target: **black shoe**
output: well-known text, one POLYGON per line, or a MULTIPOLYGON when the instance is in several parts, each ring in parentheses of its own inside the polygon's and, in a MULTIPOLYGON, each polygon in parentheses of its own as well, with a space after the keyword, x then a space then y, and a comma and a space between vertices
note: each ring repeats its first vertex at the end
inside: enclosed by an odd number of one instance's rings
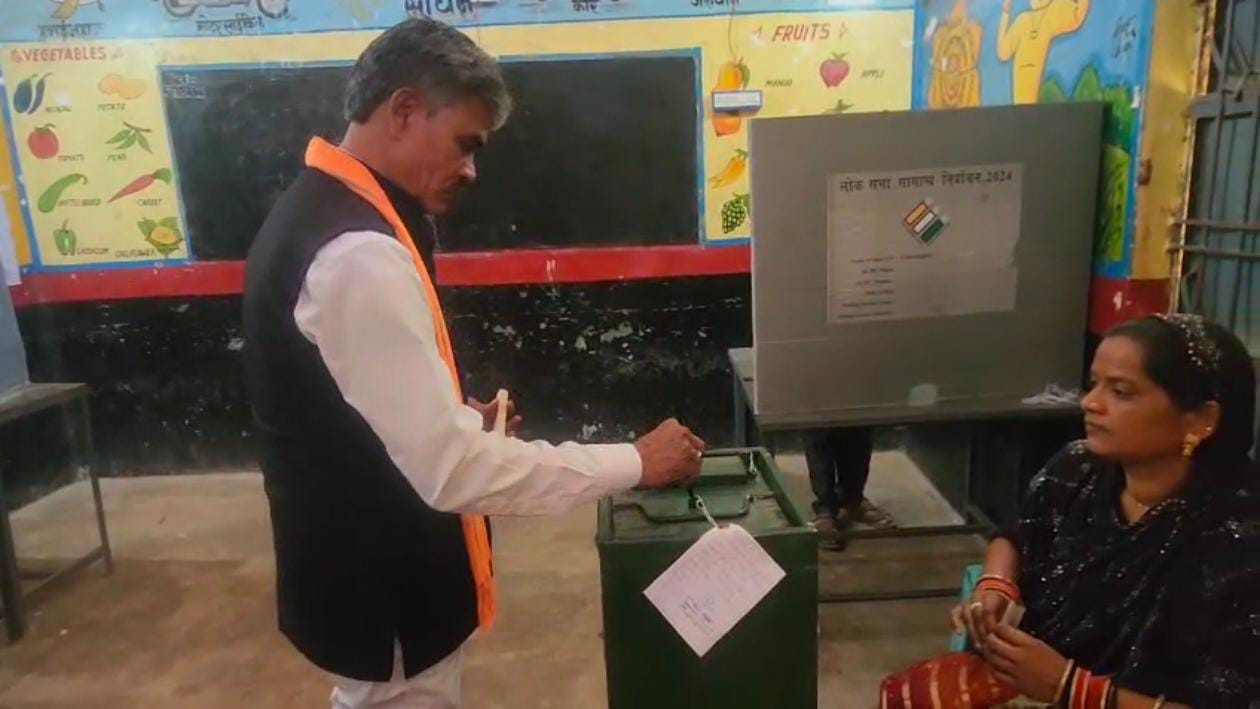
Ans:
POLYGON ((839 551, 844 549, 848 544, 842 535, 836 518, 825 512, 815 513, 813 526, 818 533, 820 545, 827 549, 839 551))
POLYGON ((826 512, 816 512, 812 522, 813 526, 822 538, 831 538, 836 536, 838 529, 837 518, 826 512))
POLYGON ((892 529, 898 526, 894 519, 886 512, 865 498, 860 503, 842 508, 837 518, 837 526, 839 530, 843 531, 851 528, 857 524, 865 525, 875 529, 892 529))

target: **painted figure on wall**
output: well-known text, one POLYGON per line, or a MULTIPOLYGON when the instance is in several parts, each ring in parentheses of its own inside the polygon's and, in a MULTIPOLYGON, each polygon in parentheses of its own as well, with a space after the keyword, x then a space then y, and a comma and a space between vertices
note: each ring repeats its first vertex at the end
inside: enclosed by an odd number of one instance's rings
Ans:
POLYGON ((981 74, 979 65, 983 31, 981 25, 968 15, 968 0, 956 0, 948 20, 935 31, 932 38, 932 74, 928 97, 928 107, 934 109, 961 108, 981 105, 981 74))
POLYGON ((1052 42, 1058 37, 1075 32, 1083 26, 1090 9, 1090 0, 1030 0, 1030 9, 1012 18, 1012 0, 1004 0, 998 30, 997 55, 1002 62, 1012 62, 1012 95, 1014 104, 1029 104, 1037 102, 1052 42))
POLYGON ((51 15, 52 19, 54 19, 64 23, 71 19, 82 7, 95 4, 98 10, 105 10, 103 0, 50 0, 55 7, 51 15))
POLYGON ((376 18, 377 14, 385 4, 385 0, 341 0, 341 4, 350 14, 356 22, 365 23, 369 22, 376 18))
MULTIPOLYGON (((215 8, 255 4, 250 0, 163 0, 163 5, 170 14, 176 17, 191 17, 199 8, 215 8)), ((264 16, 272 18, 279 18, 284 16, 288 9, 288 0, 256 0, 256 7, 264 16)))

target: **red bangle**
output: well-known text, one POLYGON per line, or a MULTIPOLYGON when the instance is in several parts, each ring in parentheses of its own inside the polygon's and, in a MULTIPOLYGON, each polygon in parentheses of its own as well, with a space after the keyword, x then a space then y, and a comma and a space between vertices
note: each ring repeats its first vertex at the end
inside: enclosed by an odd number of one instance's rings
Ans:
POLYGON ((1056 709, 1060 709, 1067 705, 1065 696, 1073 679, 1076 668, 1076 664, 1074 660, 1069 659, 1057 686, 1052 705, 1056 709))
POLYGON ((1088 670, 1078 667, 1076 675, 1073 679, 1073 684, 1071 698, 1069 704, 1070 709, 1088 709, 1086 698, 1088 688, 1092 675, 1088 670))
POLYGON ((1085 705, 1086 709, 1105 709, 1111 679, 1106 676, 1091 676, 1087 688, 1085 705))
POLYGON ((996 577, 985 577, 980 580, 976 587, 976 592, 992 591, 1002 595, 1012 602, 1019 602, 1021 597, 1019 589, 1017 585, 1010 581, 996 577))

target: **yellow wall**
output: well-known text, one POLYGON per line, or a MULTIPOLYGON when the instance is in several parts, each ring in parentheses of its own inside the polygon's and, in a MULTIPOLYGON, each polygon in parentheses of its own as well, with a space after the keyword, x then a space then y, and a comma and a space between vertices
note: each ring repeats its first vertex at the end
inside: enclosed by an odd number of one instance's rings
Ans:
MULTIPOLYGON (((111 203, 109 198, 135 178, 172 167, 159 82, 159 66, 337 61, 353 60, 377 34, 375 30, 280 36, 104 41, 91 43, 89 57, 62 57, 41 49, 65 51, 66 44, 22 44, 0 56, 0 66, 10 81, 52 73, 45 105, 31 115, 15 114, 14 132, 20 141, 43 124, 55 123, 61 154, 42 160, 23 147, 17 151, 33 206, 30 212, 43 265, 70 266, 188 257, 177 206, 178 173, 173 184, 153 182, 143 192, 111 203), (145 233, 165 219, 170 228, 163 236, 179 240, 163 252, 145 233), (83 174, 56 200, 38 198, 60 179, 83 174), (127 124, 148 130, 143 141, 118 149, 127 124), (70 228, 76 233, 76 249, 57 248, 56 230, 70 228)), ((723 229, 722 207, 748 193, 748 175, 742 164, 747 148, 747 120, 720 128, 712 117, 709 96, 717 88, 761 89, 765 103, 758 116, 808 115, 838 110, 866 111, 901 110, 910 106, 914 12, 907 10, 764 14, 673 19, 470 28, 466 32, 495 56, 516 56, 684 50, 700 51, 703 102, 704 220, 709 242, 748 238, 750 223, 723 229), (827 61, 846 63, 849 72, 838 85, 827 85, 819 69, 827 61), (737 76, 742 85, 730 86, 731 76, 737 76)))
MULTIPOLYGON (((177 186, 155 183, 144 192, 109 205, 108 198, 134 178, 171 166, 158 80, 158 66, 264 62, 302 62, 353 59, 377 31, 272 36, 103 41, 90 43, 106 52, 104 60, 80 61, 43 57, 18 61, 14 50, 0 56, 10 96, 20 79, 43 72, 56 72, 44 106, 36 115, 10 114, 41 258, 46 265, 77 265, 187 256, 183 242, 163 255, 153 249, 138 225, 178 217, 177 186), (52 122, 62 146, 57 159, 37 160, 25 146, 32 130, 52 122), (89 181, 67 189, 57 207, 47 214, 37 209, 38 197, 56 180, 80 171, 89 181), (149 129, 149 152, 135 146, 118 152, 107 142, 122 129, 122 120, 149 129), (106 94, 101 82, 112 73, 145 83, 139 95, 106 94), (67 224, 77 232, 77 253, 59 254, 53 233, 67 224), (70 105, 76 110, 57 114, 58 105, 70 105)), ((588 23, 470 28, 467 33, 498 56, 689 49, 700 51, 702 70, 705 228, 708 241, 748 238, 748 224, 724 233, 721 207, 748 191, 746 170, 728 168, 747 148, 747 121, 719 133, 707 102, 725 67, 738 61, 747 67, 748 87, 764 91, 765 106, 758 116, 805 115, 837 110, 868 111, 904 109, 910 107, 914 13, 909 10, 765 14, 588 23), (839 86, 826 86, 819 77, 820 64, 841 54, 850 73, 839 86)), ((1168 278, 1171 266, 1166 249, 1173 232, 1171 221, 1181 214, 1190 142, 1187 106, 1194 93, 1204 9, 1197 0, 1158 0, 1140 152, 1150 182, 1137 186, 1132 278, 1168 278)), ((10 218, 21 263, 31 262, 30 239, 20 205, 7 142, 0 141, 0 197, 10 218)), ((17 51, 65 47, 66 43, 10 45, 17 51)))
POLYGON ((1192 130, 1188 114, 1189 104, 1195 92, 1197 73, 1200 61, 1205 5, 1194 0, 1157 0, 1155 28, 1141 144, 1142 173, 1149 175, 1149 180, 1145 185, 1140 173, 1136 202, 1137 207, 1132 274, 1133 279, 1161 279, 1170 277, 1171 265, 1167 247, 1176 231, 1172 222, 1181 216, 1188 175, 1192 130))
POLYGON ((8 139, 8 128, 0 111, 0 201, 8 217, 19 265, 26 265, 31 262, 29 238, 19 201, 19 194, 13 169, 8 139))

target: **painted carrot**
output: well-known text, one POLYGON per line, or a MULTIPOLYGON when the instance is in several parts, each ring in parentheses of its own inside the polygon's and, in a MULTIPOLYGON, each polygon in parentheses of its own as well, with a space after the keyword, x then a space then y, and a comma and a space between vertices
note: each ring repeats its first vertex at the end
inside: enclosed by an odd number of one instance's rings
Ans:
POLYGON ((124 187, 109 200, 111 203, 126 196, 140 192, 148 188, 156 181, 160 181, 169 184, 172 178, 172 174, 169 168, 161 168, 155 172, 139 177, 124 187))

